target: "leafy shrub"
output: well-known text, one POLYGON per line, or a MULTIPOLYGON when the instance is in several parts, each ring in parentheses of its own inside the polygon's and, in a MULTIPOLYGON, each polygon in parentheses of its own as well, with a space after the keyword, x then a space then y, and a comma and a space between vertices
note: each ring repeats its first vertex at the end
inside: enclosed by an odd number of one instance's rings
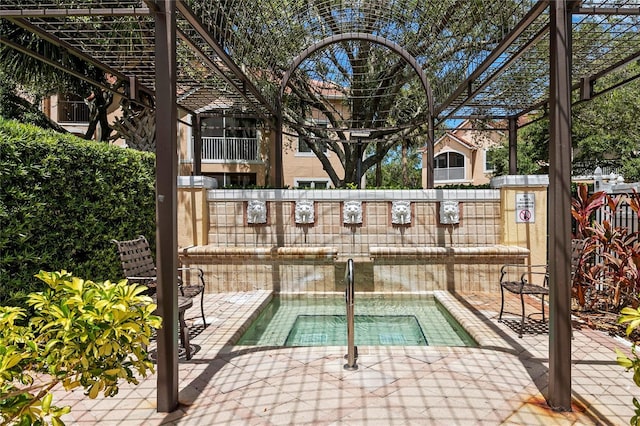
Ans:
POLYGON ((0 118, 0 248, 0 303, 16 304, 21 297, 42 287, 32 277, 40 270, 71 269, 76 275, 94 277, 98 280, 122 276, 119 260, 110 239, 129 239, 143 233, 151 241, 155 241, 155 156, 151 154, 83 140, 70 135, 63 135, 0 118))
MULTIPOLYGON (((631 348, 632 358, 629 357, 616 347, 617 363, 623 367, 628 371, 633 369, 633 380, 636 386, 640 387, 640 358, 638 357, 636 344, 634 343, 631 348)), ((640 326, 640 308, 636 309, 629 307, 625 307, 621 312, 618 322, 620 324, 627 324, 626 333, 628 337, 629 335, 640 326)), ((630 425, 636 426, 640 426, 640 402, 637 398, 633 397, 632 401, 635 413, 630 420, 630 425)))
POLYGON ((615 216, 623 203, 628 203, 630 208, 637 215, 640 211, 639 195, 634 191, 630 196, 610 196, 601 191, 588 196, 587 186, 579 186, 576 197, 572 201, 572 215, 576 224, 576 238, 585 238, 586 242, 580 265, 576 271, 572 286, 573 292, 582 308, 591 309, 595 308, 611 312, 617 312, 625 305, 637 307, 640 302, 638 295, 640 291, 640 244, 639 231, 631 232, 626 227, 614 226, 608 217, 600 223, 593 222, 593 214, 604 206, 608 208, 602 213, 615 216))
POLYGON ((146 287, 135 284, 128 285, 125 279, 115 284, 108 281, 96 283, 73 276, 65 271, 51 272, 42 271, 36 276, 47 285, 44 291, 30 294, 27 301, 35 313, 25 324, 26 310, 18 307, 0 307, 0 418, 4 424, 46 424, 49 418, 54 425, 63 424, 60 417, 70 411, 69 407, 52 406, 52 390, 60 384, 67 390, 82 386, 89 398, 95 398, 102 392, 106 397, 117 394, 119 381, 137 384, 136 374, 145 377, 155 370, 146 350, 153 330, 160 327, 161 319, 153 314, 156 308, 150 297, 144 295, 146 287))
POLYGON ((491 189, 491 184, 489 183, 485 183, 487 184, 480 184, 476 185, 470 184, 452 184, 440 185, 435 189, 491 189))

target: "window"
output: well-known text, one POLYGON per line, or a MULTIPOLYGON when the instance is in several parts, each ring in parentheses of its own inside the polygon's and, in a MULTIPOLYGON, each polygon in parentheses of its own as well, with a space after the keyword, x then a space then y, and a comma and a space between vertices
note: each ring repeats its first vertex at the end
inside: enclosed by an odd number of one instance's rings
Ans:
POLYGON ((259 145, 257 137, 257 119, 249 117, 243 117, 211 116, 202 119, 201 134, 203 143, 202 150, 202 159, 210 161, 260 161, 259 154, 259 145))
MULTIPOLYGON (((297 154, 310 155, 314 155, 311 149, 304 138, 299 136, 298 141, 297 154)), ((326 144, 324 144, 322 150, 325 153, 327 153, 327 149, 326 144)))
MULTIPOLYGON (((305 155, 313 155, 313 153, 307 142, 309 140, 313 140, 317 138, 313 136, 311 138, 304 136, 299 136, 298 139, 297 153, 305 155)), ((317 127, 327 128, 329 123, 313 123, 314 126, 317 127)), ((325 153, 327 152, 326 144, 325 144, 322 151, 325 153)))
POLYGON ((228 138, 257 138, 257 121, 255 118, 245 117, 225 117, 225 136, 228 138))
POLYGON ((329 179, 294 179, 294 187, 301 189, 327 189, 329 186, 329 179))
POLYGON ((465 156, 456 152, 445 152, 435 157, 434 162, 434 181, 465 180, 465 156))
POLYGON ((202 127, 201 131, 202 137, 245 138, 257 138, 257 119, 248 117, 236 117, 216 116, 214 117, 207 117, 202 119, 202 127))
POLYGON ((495 164, 496 150, 494 149, 485 149, 484 151, 485 159, 484 166, 484 170, 486 173, 490 173, 494 171, 495 169, 495 164))
POLYGON ((217 179, 218 187, 240 187, 244 188, 246 187, 255 186, 257 182, 257 178, 256 173, 203 173, 203 175, 217 179))
POLYGON ((303 137, 299 137, 298 140, 298 152, 301 153, 310 153, 312 152, 311 149, 303 137))

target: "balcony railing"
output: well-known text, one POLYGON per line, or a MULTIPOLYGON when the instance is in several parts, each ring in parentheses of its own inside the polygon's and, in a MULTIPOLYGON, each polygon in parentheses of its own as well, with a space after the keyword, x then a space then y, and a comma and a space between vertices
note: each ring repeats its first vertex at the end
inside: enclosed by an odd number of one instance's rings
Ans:
POLYGON ((259 156, 258 147, 258 138, 216 137, 202 137, 202 160, 219 161, 259 161, 259 156))
POLYGON ((85 123, 89 122, 89 109, 84 101, 66 101, 60 100, 57 105, 58 109, 58 122, 81 123, 85 123))
POLYGON ((444 181, 463 180, 465 177, 465 167, 453 167, 451 168, 438 168, 434 169, 434 181, 444 181))

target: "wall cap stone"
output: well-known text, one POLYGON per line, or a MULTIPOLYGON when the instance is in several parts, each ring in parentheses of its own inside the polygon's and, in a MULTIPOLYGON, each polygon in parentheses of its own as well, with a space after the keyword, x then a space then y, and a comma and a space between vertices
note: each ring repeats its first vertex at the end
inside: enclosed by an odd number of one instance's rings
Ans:
POLYGON ((273 258, 322 259, 337 259, 338 248, 334 247, 248 247, 235 246, 230 247, 214 245, 205 245, 201 246, 192 246, 183 248, 179 254, 184 257, 209 257, 213 258, 226 257, 249 258, 256 258, 260 259, 273 258))
POLYGON ((370 258, 383 257, 404 257, 423 258, 446 257, 454 256, 457 257, 482 257, 486 256, 493 257, 501 257, 505 256, 526 258, 531 252, 526 248, 515 246, 496 245, 492 246, 449 247, 437 247, 433 246, 421 247, 395 247, 373 246, 369 248, 370 258))
POLYGON ((549 179, 548 175, 506 175, 492 178, 490 184, 492 188, 533 186, 540 186, 549 187, 549 179))
POLYGON ((181 250, 180 254, 184 256, 211 257, 224 257, 228 256, 237 257, 249 257, 262 258, 271 257, 271 253, 277 248, 273 247, 246 247, 236 246, 230 247, 214 245, 204 245, 200 246, 195 246, 187 247, 181 250))
POLYGON ((217 179, 205 176, 178 176, 178 183, 177 181, 178 188, 197 188, 214 189, 218 187, 217 179))
POLYGON ((414 202, 439 202, 451 199, 462 202, 500 201, 500 191, 496 189, 426 189, 404 190, 350 190, 326 189, 322 190, 304 189, 213 189, 206 192, 208 201, 246 201, 253 200, 276 201, 294 201, 305 200, 341 202, 349 200, 367 202, 392 202, 398 200, 404 200, 414 202))

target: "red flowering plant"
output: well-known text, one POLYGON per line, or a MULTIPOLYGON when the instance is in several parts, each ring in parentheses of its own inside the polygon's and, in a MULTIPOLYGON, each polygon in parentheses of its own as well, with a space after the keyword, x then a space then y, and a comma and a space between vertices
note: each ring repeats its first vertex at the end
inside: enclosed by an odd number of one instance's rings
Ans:
POLYGON ((631 306, 635 307, 639 306, 638 292, 640 288, 640 244, 638 231, 630 232, 627 227, 613 225, 612 220, 624 204, 628 204, 637 217, 640 207, 638 193, 634 190, 628 195, 610 196, 603 192, 588 194, 586 185, 579 185, 577 197, 572 200, 572 215, 576 223, 574 238, 585 239, 585 246, 576 267, 571 290, 581 309, 597 309, 618 313, 623 306, 631 306), (602 212, 603 218, 601 222, 595 222, 594 217, 597 210, 602 212))

